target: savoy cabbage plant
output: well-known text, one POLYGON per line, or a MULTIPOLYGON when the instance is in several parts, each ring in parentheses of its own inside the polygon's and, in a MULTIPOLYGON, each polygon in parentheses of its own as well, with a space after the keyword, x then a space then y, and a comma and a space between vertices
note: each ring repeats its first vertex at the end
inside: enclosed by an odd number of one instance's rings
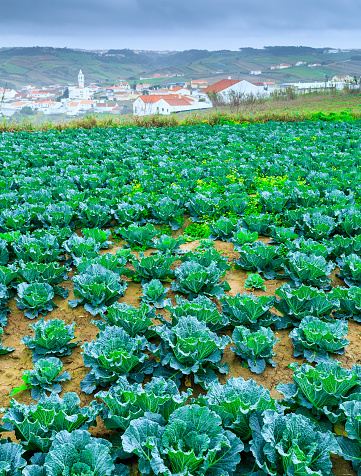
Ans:
POLYGON ((101 228, 110 224, 111 213, 109 208, 99 203, 84 202, 79 204, 78 212, 77 213, 78 219, 76 222, 76 227, 101 228))
POLYGON ((144 303, 154 305, 155 307, 160 309, 166 307, 164 306, 170 303, 170 299, 165 299, 168 292, 170 288, 164 288, 160 280, 158 279, 153 279, 150 281, 142 284, 142 289, 143 295, 140 296, 141 301, 144 303))
POLYGON ((264 212, 273 213, 282 213, 286 209, 290 207, 291 203, 290 197, 282 192, 283 191, 277 190, 269 191, 265 190, 260 192, 260 203, 264 212))
POLYGON ((347 334, 348 328, 347 321, 343 320, 336 320, 333 322, 325 322, 318 318, 313 316, 306 316, 301 321, 299 327, 292 330, 290 334, 294 347, 293 355, 296 357, 304 357, 309 363, 326 361, 331 359, 330 353, 343 354, 346 346, 351 342, 344 338, 347 334))
POLYGON ((40 359, 48 355, 51 355, 59 357, 63 356, 70 355, 73 348, 81 341, 71 342, 75 337, 74 332, 75 322, 66 326, 64 320, 54 319, 46 321, 42 317, 40 320, 33 324, 28 325, 35 333, 34 337, 27 335, 21 339, 21 343, 25 344, 32 352, 33 362, 35 363, 40 359))
POLYGON ((246 441, 251 437, 252 432, 249 423, 250 418, 252 414, 258 412, 260 413, 267 409, 276 409, 276 402, 270 395, 269 390, 258 384, 252 379, 245 380, 241 377, 236 378, 230 377, 223 386, 219 383, 214 383, 210 388, 205 396, 201 395, 196 399, 197 404, 205 406, 219 415, 222 419, 222 424, 224 428, 230 430, 236 434, 241 440, 246 441))
POLYGON ((52 286, 54 293, 66 299, 68 297, 69 291, 63 287, 57 285, 69 279, 67 273, 68 269, 64 266, 60 267, 55 263, 34 263, 30 262, 26 263, 20 260, 18 274, 27 284, 36 283, 46 283, 52 286))
POLYGON ((253 232, 248 230, 244 228, 239 228, 238 230, 234 232, 232 236, 231 241, 234 245, 234 249, 237 251, 242 248, 245 244, 254 242, 258 239, 258 235, 257 232, 253 232))
POLYGON ((312 214, 306 213, 304 217, 303 232, 305 236, 318 240, 324 239, 330 236, 335 229, 336 225, 335 219, 326 215, 325 216, 318 212, 312 214))
POLYGON ((227 191, 226 190, 226 194, 227 207, 230 212, 234 215, 238 217, 243 215, 249 203, 249 196, 245 193, 238 190, 227 194, 227 192, 230 189, 230 185, 227 191))
POLYGON ((225 203, 223 201, 223 211, 222 208, 221 197, 217 196, 213 197, 210 192, 205 192, 204 194, 200 193, 197 193, 191 197, 189 201, 186 205, 190 214, 191 222, 200 222, 205 219, 209 218, 213 218, 220 215, 224 211, 225 207, 225 203))
POLYGON ((319 256, 323 256, 326 260, 331 253, 332 245, 330 245, 325 242, 321 243, 310 238, 306 239, 304 237, 300 237, 286 244, 287 250, 289 251, 296 252, 296 251, 307 254, 313 254, 319 256))
POLYGON ((235 346, 231 348, 232 351, 246 361, 251 371, 258 374, 262 373, 266 367, 266 362, 275 367, 277 363, 272 360, 272 357, 276 355, 273 351, 273 346, 281 339, 275 338, 273 331, 269 328, 261 327, 256 331, 252 331, 244 326, 239 326, 234 329, 232 336, 232 340, 235 346))
POLYGON ((133 248, 134 247, 139 247, 145 246, 151 248, 153 244, 153 239, 159 235, 153 224, 148 223, 144 226, 138 226, 137 224, 131 225, 127 227, 116 229, 115 232, 121 236, 125 240, 126 246, 133 248))
POLYGON ((244 288, 247 289, 260 289, 266 291, 266 287, 264 284, 265 280, 258 274, 254 274, 250 273, 245 280, 244 288))
POLYGON ((340 408, 340 404, 347 400, 358 399, 359 386, 361 385, 360 370, 354 366, 350 369, 344 369, 338 361, 329 361, 320 363, 313 367, 308 364, 303 364, 299 366, 296 362, 288 366, 294 370, 293 383, 282 384, 281 382, 276 389, 286 397, 281 403, 295 411, 298 407, 309 410, 314 417, 323 419, 326 418, 333 423, 345 420, 343 412, 340 408))
POLYGON ((267 236, 271 236, 272 232, 272 227, 275 223, 275 217, 270 214, 264 213, 258 214, 260 215, 252 214, 248 215, 243 218, 242 222, 242 226, 251 232, 255 232, 259 235, 267 236))
POLYGON ((29 384, 31 391, 31 396, 34 400, 38 400, 48 392, 53 393, 60 393, 62 389, 61 388, 60 382, 66 381, 71 379, 70 374, 66 371, 60 373, 63 368, 62 362, 56 357, 41 358, 35 363, 33 370, 25 371, 23 373, 23 379, 25 384, 29 384))
POLYGON ((38 317, 40 313, 44 316, 58 306, 51 300, 54 298, 54 292, 52 286, 46 283, 34 283, 30 284, 24 283, 20 283, 17 288, 18 296, 16 299, 18 308, 25 311, 24 315, 30 319, 38 317))
POLYGON ((185 239, 181 236, 177 238, 175 238, 165 234, 162 234, 158 239, 154 239, 152 246, 159 251, 163 253, 174 255, 182 254, 184 252, 178 248, 179 246, 185 243, 185 239))
POLYGON ((7 266, 0 266, 0 284, 7 286, 11 288, 16 287, 17 283, 15 283, 15 279, 17 278, 17 273, 18 269, 16 265, 9 265, 7 266))
POLYGON ((63 228, 64 227, 69 227, 73 228, 74 226, 73 217, 74 219, 74 212, 73 208, 65 203, 58 203, 60 204, 51 203, 45 210, 41 217, 41 220, 45 228, 54 227, 54 226, 63 228))
POLYGON ((95 228, 82 228, 82 233, 85 238, 91 238, 95 240, 95 242, 99 244, 101 249, 108 248, 109 248, 109 246, 113 244, 112 242, 107 240, 111 234, 111 230, 107 229, 95 228))
POLYGON ((189 301, 180 297, 176 297, 177 305, 173 307, 171 304, 167 304, 166 309, 170 312, 170 316, 172 319, 172 323, 159 316, 164 324, 175 325, 181 317, 192 316, 196 317, 200 322, 204 322, 209 328, 212 331, 217 332, 228 327, 228 319, 218 311, 215 303, 205 296, 201 295, 191 301, 189 301))
POLYGON ((92 265, 96 264, 102 266, 110 271, 114 272, 120 276, 124 275, 125 276, 132 277, 135 273, 125 266, 128 261, 131 250, 120 249, 114 254, 110 253, 106 253, 101 255, 97 255, 96 257, 89 260, 84 260, 78 264, 77 268, 80 273, 86 272, 87 269, 92 265))
POLYGON ((217 220, 209 224, 211 233, 209 237, 210 240, 215 240, 230 241, 230 239, 233 235, 237 226, 237 223, 235 219, 224 217, 222 217, 217 220))
POLYGON ((144 281, 149 281, 153 279, 157 279, 162 281, 174 277, 174 273, 170 268, 173 263, 176 259, 170 255, 166 255, 162 253, 157 253, 150 256, 146 256, 141 252, 138 259, 136 258, 132 258, 132 263, 136 272, 140 278, 144 281))
POLYGON ((115 220, 118 225, 124 226, 128 226, 134 224, 144 224, 145 221, 142 215, 145 209, 142 205, 135 203, 120 202, 113 211, 113 215, 115 220))
POLYGON ((272 476, 289 475, 299 476, 308 475, 327 476, 331 475, 332 464, 329 453, 338 453, 339 449, 336 439, 329 431, 323 432, 309 419, 303 415, 293 414, 284 415, 273 410, 266 410, 263 415, 255 414, 251 415, 250 423, 252 431, 251 450, 257 465, 264 472, 263 474, 272 476))
POLYGON ((151 217, 150 221, 156 223, 165 224, 170 226, 172 230, 177 230, 181 227, 183 222, 182 217, 185 211, 184 207, 179 200, 173 200, 169 197, 165 196, 158 200, 158 201, 151 205, 150 209, 151 217))
POLYGON ((339 263, 340 265, 340 273, 336 275, 342 278, 349 287, 354 286, 361 287, 361 257, 353 253, 347 256, 342 255, 339 263))
POLYGON ((339 258, 343 255, 347 256, 353 254, 357 254, 355 255, 361 256, 361 235, 350 237, 345 237, 341 235, 335 235, 331 242, 331 256, 335 258, 339 258))
POLYGON ((293 326, 297 327, 303 318, 307 316, 312 316, 327 320, 331 319, 330 314, 339 308, 340 302, 333 290, 329 293, 311 286, 303 285, 297 288, 292 287, 290 284, 286 283, 279 288, 275 292, 278 297, 274 303, 274 307, 283 315, 276 324, 276 328, 284 328, 293 326))
POLYGON ((334 287, 329 294, 331 294, 332 298, 339 301, 339 307, 334 316, 345 318, 351 318, 357 322, 361 322, 361 288, 357 286, 352 286, 348 288, 342 287, 334 287))
POLYGON ((70 432, 76 429, 87 429, 91 426, 96 425, 96 419, 100 412, 101 407, 96 401, 92 401, 89 406, 80 407, 80 400, 77 394, 73 392, 67 392, 61 399, 57 394, 45 395, 41 397, 37 404, 32 403, 28 405, 18 402, 14 399, 11 400, 9 408, 3 410, 5 413, 2 420, 5 429, 9 431, 15 430, 15 435, 25 449, 44 452, 48 452, 57 433, 64 429, 70 432))
POLYGON ((297 239, 298 238, 298 234, 294 232, 294 227, 285 227, 273 226, 272 229, 271 235, 272 239, 269 243, 281 244, 285 244, 297 239))
POLYGON ((92 321, 100 330, 104 330, 109 326, 115 326, 121 328, 132 337, 139 335, 143 335, 147 337, 152 337, 155 333, 152 319, 155 319, 155 310, 143 302, 138 308, 124 303, 115 303, 107 309, 107 313, 101 315, 102 320, 92 321))
POLYGON ((231 476, 235 474, 236 467, 240 461, 240 452, 245 448, 240 439, 233 432, 222 429, 222 420, 218 415, 207 408, 196 405, 187 405, 174 411, 166 424, 162 417, 157 415, 139 418, 132 421, 122 437, 124 451, 135 454, 140 457, 139 464, 140 472, 144 475, 174 476, 178 475, 211 476, 231 476))
POLYGON ((108 326, 99 333, 96 340, 89 342, 85 342, 82 346, 84 350, 83 355, 84 365, 91 369, 80 385, 82 390, 86 393, 92 393, 98 385, 105 386, 113 383, 121 376, 129 376, 136 381, 143 381, 145 374, 152 374, 155 361, 148 362, 149 356, 144 352, 149 344, 145 337, 137 335, 132 337, 120 327, 108 326))
POLYGON ((177 268, 175 270, 175 275, 178 281, 172 283, 171 289, 186 294, 188 294, 190 299, 193 299, 199 295, 206 295, 213 296, 220 298, 224 295, 224 291, 228 291, 230 288, 229 284, 225 281, 220 282, 221 277, 225 274, 225 271, 221 270, 217 267, 216 263, 212 262, 209 266, 204 266, 194 261, 186 261, 177 268))
POLYGON ((80 304, 83 304, 86 311, 90 312, 93 316, 106 311, 107 307, 116 302, 119 297, 123 296, 128 284, 121 280, 120 276, 98 264, 95 264, 88 267, 85 272, 77 275, 72 278, 74 285, 74 294, 77 299, 67 301, 71 307, 75 307, 80 304))
MULTIPOLYGON (((66 430, 62 430, 57 434, 49 451, 45 458, 44 467, 46 472, 46 476, 62 476, 66 475, 73 476, 129 476, 129 468, 121 464, 114 464, 111 443, 105 439, 92 437, 88 431, 84 430, 75 430, 70 433, 66 430)), ((39 476, 35 473, 34 476, 39 476)))
POLYGON ((17 259, 25 262, 48 263, 56 261, 61 253, 56 237, 50 234, 46 234, 41 238, 37 239, 28 235, 20 235, 17 240, 13 245, 14 253, 17 259))
POLYGON ((229 320, 230 325, 234 327, 239 326, 245 326, 252 330, 257 330, 262 326, 266 327, 278 321, 278 316, 271 314, 270 310, 274 303, 275 299, 271 296, 256 296, 251 293, 246 293, 242 294, 238 293, 235 297, 230 296, 226 296, 221 300, 223 313, 229 320))
POLYGON ((352 209, 347 212, 341 214, 341 217, 339 225, 340 232, 344 235, 351 237, 361 234, 361 214, 359 210, 355 209, 352 209))
POLYGON ((329 290, 331 281, 328 277, 336 266, 333 262, 327 261, 324 257, 313 254, 308 255, 300 252, 294 252, 287 255, 284 266, 285 272, 285 277, 289 277, 293 283, 297 286, 304 284, 329 290))
POLYGON ((107 391, 103 391, 96 394, 96 397, 104 402, 102 412, 102 416, 105 426, 111 430, 117 430, 123 432, 127 429, 131 421, 144 416, 147 413, 156 413, 160 415, 167 421, 172 413, 177 409, 185 405, 186 401, 193 392, 189 389, 185 392, 180 392, 176 384, 171 380, 162 378, 154 377, 144 385, 137 383, 130 383, 126 377, 120 377, 114 386, 107 391))
POLYGON ((207 327, 206 323, 199 321, 196 317, 190 316, 181 316, 175 325, 170 327, 166 325, 156 327, 156 331, 160 338, 160 344, 157 348, 154 344, 149 347, 152 352, 158 357, 163 368, 156 368, 157 375, 162 375, 163 370, 166 376, 171 375, 178 380, 184 375, 194 375, 194 383, 198 383, 204 388, 209 387, 217 378, 215 370, 222 373, 228 373, 229 369, 228 364, 221 364, 224 350, 227 345, 231 340, 228 336, 219 337, 207 327))
POLYGON ((258 272, 263 274, 266 279, 274 279, 276 275, 276 271, 280 270, 283 264, 284 259, 282 255, 282 248, 265 244, 261 241, 257 241, 250 244, 246 244, 241 248, 237 250, 240 255, 239 259, 234 261, 236 269, 244 269, 258 272))
POLYGON ((84 260, 90 260, 97 257, 99 253, 100 248, 100 244, 92 238, 84 238, 74 234, 62 244, 65 251, 70 257, 66 262, 66 264, 73 264, 77 266, 84 260))
POLYGON ((221 253, 214 248, 214 244, 212 240, 200 240, 200 245, 196 248, 196 252, 190 251, 180 258, 183 262, 188 261, 196 262, 203 266, 207 267, 211 265, 213 261, 216 264, 217 268, 223 272, 228 271, 231 267, 228 262, 227 257, 221 255, 221 253))

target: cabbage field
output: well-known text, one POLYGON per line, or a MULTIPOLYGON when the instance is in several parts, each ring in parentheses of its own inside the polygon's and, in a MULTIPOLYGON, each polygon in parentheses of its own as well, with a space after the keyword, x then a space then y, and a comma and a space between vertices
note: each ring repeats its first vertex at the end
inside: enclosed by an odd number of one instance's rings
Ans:
POLYGON ((0 134, 0 476, 111 476, 115 475, 184 476, 335 476, 361 474, 361 121, 337 122, 309 122, 177 127, 153 129, 130 127, 102 129, 7 133, 0 134))

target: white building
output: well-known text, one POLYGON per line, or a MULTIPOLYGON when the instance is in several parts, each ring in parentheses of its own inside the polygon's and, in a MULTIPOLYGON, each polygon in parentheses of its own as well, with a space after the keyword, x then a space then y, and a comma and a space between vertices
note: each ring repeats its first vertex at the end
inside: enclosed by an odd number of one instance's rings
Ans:
POLYGON ((92 92, 89 87, 84 87, 84 75, 81 70, 79 70, 78 79, 78 86, 70 86, 68 87, 69 95, 69 99, 74 100, 90 100, 92 92))
POLYGON ((353 78, 349 75, 345 74, 347 75, 336 75, 332 77, 331 81, 337 83, 349 83, 353 82, 353 78))
POLYGON ((81 69, 80 68, 78 75, 78 84, 79 88, 84 88, 84 74, 83 74, 81 69))
POLYGON ((210 101, 208 97, 207 93, 211 93, 215 92, 221 95, 225 101, 230 101, 232 94, 237 94, 247 96, 253 95, 258 97, 263 96, 263 97, 268 95, 266 86, 262 86, 256 85, 244 80, 233 80, 229 77, 228 79, 224 79, 213 84, 202 90, 198 94, 200 98, 209 103, 210 101))
POLYGON ((4 99, 4 101, 10 100, 14 98, 17 93, 16 90, 12 89, 5 89, 1 87, 0 88, 0 99, 1 101, 3 97, 4 99))
POLYGON ((155 114, 168 115, 172 113, 188 111, 192 110, 205 109, 211 107, 211 103, 201 102, 189 96, 183 96, 175 94, 168 94, 166 95, 143 95, 138 97, 133 104, 133 114, 137 116, 142 116, 155 114))
POLYGON ((117 107, 117 104, 114 102, 109 102, 107 103, 97 103, 94 108, 94 112, 97 113, 105 113, 113 111, 113 109, 117 107))
POLYGON ((250 71, 250 74, 253 75, 261 75, 262 73, 262 71, 258 70, 254 70, 250 71))

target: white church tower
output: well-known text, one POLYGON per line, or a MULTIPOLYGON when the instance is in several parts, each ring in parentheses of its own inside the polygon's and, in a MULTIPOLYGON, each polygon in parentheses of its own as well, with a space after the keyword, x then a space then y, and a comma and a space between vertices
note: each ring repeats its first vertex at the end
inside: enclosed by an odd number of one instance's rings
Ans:
POLYGON ((84 88, 84 76, 81 69, 80 68, 78 75, 78 87, 80 88, 84 88))

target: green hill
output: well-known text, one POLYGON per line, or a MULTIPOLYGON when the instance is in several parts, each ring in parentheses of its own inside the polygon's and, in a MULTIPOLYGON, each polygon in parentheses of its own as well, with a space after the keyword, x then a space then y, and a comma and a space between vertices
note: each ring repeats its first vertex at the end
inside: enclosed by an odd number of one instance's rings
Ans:
MULTIPOLYGON (((193 50, 160 53, 148 51, 142 52, 125 49, 121 50, 110 50, 106 52, 82 51, 64 48, 27 47, 29 48, 0 48, 0 86, 17 87, 29 84, 36 85, 65 84, 76 81, 79 68, 83 70, 87 83, 94 82, 112 83, 118 79, 125 79, 131 82, 138 81, 140 76, 146 77, 155 73, 177 74, 184 75, 183 80, 202 78, 207 78, 213 82, 226 75, 233 75, 232 77, 256 81, 255 77, 249 74, 251 70, 261 70, 263 75, 256 77, 261 81, 293 81, 322 80, 327 75, 340 74, 361 75, 361 56, 358 50, 334 54, 325 54, 323 49, 304 47, 267 47, 263 49, 243 48, 238 51, 223 50, 219 51, 193 50), (270 66, 282 63, 294 64, 298 61, 319 63, 323 66, 319 68, 295 67, 283 70, 270 70, 270 66)), ((165 78, 156 81, 161 84, 176 80, 165 78)))

